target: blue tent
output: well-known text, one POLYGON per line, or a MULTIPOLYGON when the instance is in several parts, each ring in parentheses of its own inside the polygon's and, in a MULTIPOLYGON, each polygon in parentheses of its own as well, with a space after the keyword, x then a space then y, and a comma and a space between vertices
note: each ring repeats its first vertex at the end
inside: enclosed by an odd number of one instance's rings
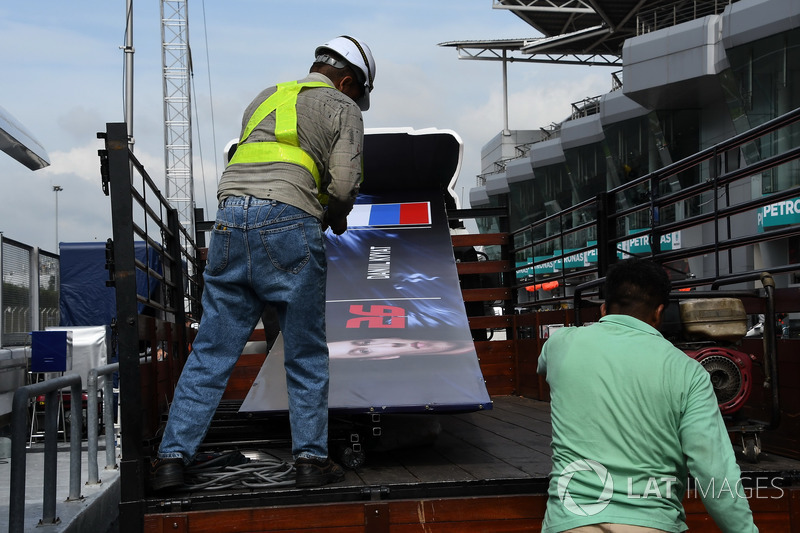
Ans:
MULTIPOLYGON (((60 243, 60 326, 89 326, 110 325, 116 314, 116 300, 114 288, 106 285, 110 275, 106 267, 106 242, 84 242, 82 243, 60 243)), ((161 272, 161 263, 158 254, 147 251, 144 241, 135 244, 135 253, 137 260, 150 266, 156 272, 161 272)), ((138 294, 155 296, 159 288, 159 281, 151 277, 149 283, 145 273, 137 270, 136 274, 138 294)), ((142 312, 143 304, 139 304, 139 311, 142 312)))

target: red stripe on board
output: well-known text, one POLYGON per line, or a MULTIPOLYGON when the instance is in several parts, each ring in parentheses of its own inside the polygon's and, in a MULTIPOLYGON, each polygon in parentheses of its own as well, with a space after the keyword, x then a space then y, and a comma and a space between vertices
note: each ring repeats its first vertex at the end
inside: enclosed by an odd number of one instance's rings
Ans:
POLYGON ((404 203, 400 205, 400 224, 430 224, 428 202, 419 202, 417 203, 404 203))

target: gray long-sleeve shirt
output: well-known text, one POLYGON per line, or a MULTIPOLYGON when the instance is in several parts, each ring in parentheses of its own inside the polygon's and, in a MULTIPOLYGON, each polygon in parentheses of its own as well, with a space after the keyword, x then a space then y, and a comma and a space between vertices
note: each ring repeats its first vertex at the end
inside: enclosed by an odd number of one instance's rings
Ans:
MULTIPOLYGON (((363 121, 360 109, 349 97, 334 88, 330 79, 320 73, 312 73, 298 83, 313 81, 328 83, 332 88, 312 88, 301 91, 297 98, 297 131, 300 147, 313 158, 320 172, 322 188, 330 196, 328 220, 335 221, 347 216, 354 203, 362 177, 363 121)), ((322 220, 323 208, 317 198, 317 186, 311 173, 299 165, 282 162, 248 163, 228 166, 223 173, 219 183, 217 196, 219 201, 230 196, 251 196, 263 199, 272 199, 297 207, 322 220)), ((246 142, 275 141, 275 114, 273 111, 252 131, 246 142)), ((274 86, 263 90, 246 108, 242 122, 242 131, 259 105, 277 90, 274 86)))

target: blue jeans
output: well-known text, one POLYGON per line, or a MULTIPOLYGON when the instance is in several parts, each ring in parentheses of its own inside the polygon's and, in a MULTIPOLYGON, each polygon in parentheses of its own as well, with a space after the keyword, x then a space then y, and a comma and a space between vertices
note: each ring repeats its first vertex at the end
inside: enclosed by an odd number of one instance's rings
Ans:
POLYGON ((328 457, 328 409, 329 365, 325 329, 326 256, 323 232, 318 219, 297 208, 280 202, 249 197, 230 197, 221 202, 210 240, 202 299, 203 313, 196 338, 177 385, 167 424, 158 453, 158 458, 183 458, 185 463, 190 463, 207 432, 232 371, 267 302, 276 308, 284 340, 289 412, 294 457, 328 457))

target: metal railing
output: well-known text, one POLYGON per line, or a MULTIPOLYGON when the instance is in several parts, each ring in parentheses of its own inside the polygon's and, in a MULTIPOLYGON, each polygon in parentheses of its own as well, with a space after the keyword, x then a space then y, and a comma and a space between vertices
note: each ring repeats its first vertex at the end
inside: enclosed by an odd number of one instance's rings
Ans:
POLYGON ((117 469, 116 460, 114 422, 113 381, 107 377, 119 370, 119 363, 114 363, 89 370, 87 382, 87 391, 88 395, 87 406, 88 474, 87 484, 95 484, 100 483, 98 465, 99 428, 98 409, 98 376, 106 376, 103 386, 103 422, 105 430, 106 469, 117 469))
MULTIPOLYGON (((25 511, 25 498, 18 495, 25 493, 27 421, 30 399, 45 395, 44 433, 45 437, 44 462, 43 515, 39 525, 57 524, 59 520, 55 513, 55 494, 56 486, 55 467, 58 453, 57 442, 60 403, 58 392, 67 387, 71 388, 70 411, 70 474, 68 502, 81 500, 80 490, 82 407, 80 402, 73 399, 81 397, 82 379, 77 373, 22 387, 15 392, 13 401, 12 424, 12 440, 9 533, 23 531, 25 511)), ((91 369, 87 381, 87 441, 88 475, 87 485, 100 484, 98 465, 99 436, 98 377, 104 376, 102 409, 105 432, 106 469, 116 469, 116 435, 114 429, 114 396, 113 381, 107 377, 119 370, 119 364, 115 363, 91 369)))
MULTIPOLYGON (((758 213, 772 205, 798 197, 800 190, 796 187, 746 200, 731 194, 731 190, 748 182, 753 177, 779 167, 796 169, 800 155, 800 146, 788 146, 780 153, 762 158, 740 168, 725 169, 723 162, 726 154, 762 143, 769 144, 769 136, 780 131, 788 138, 800 122, 800 107, 750 130, 667 166, 537 221, 513 232, 513 253, 517 262, 518 281, 515 290, 540 285, 546 282, 558 282, 557 289, 542 298, 536 297, 522 307, 536 308, 569 303, 572 297, 565 289, 605 275, 607 268, 619 256, 648 256, 662 264, 708 257, 711 273, 673 283, 675 288, 698 287, 746 273, 736 268, 733 256, 758 243, 800 236, 800 225, 764 227, 755 232, 737 234, 732 228, 732 220, 746 216, 755 220, 758 213), (640 240, 650 243, 662 243, 662 239, 691 228, 704 230, 714 238, 689 246, 687 242, 679 249, 648 245, 641 251, 633 251, 631 241, 640 240), (679 183, 684 176, 695 176, 690 183, 679 183), (645 221, 645 226, 632 226, 634 220, 645 221), (641 233, 634 233, 633 227, 641 227, 641 233)), ((769 266, 770 273, 777 274, 800 270, 800 264, 769 266)))
POLYGON ((571 105, 572 110, 570 120, 573 120, 597 114, 600 112, 600 104, 603 96, 595 96, 593 97, 587 97, 577 102, 573 102, 571 105))
POLYGON ((178 214, 128 147, 127 126, 123 123, 109 123, 105 132, 97 134, 104 140, 105 148, 99 151, 103 191, 111 200, 113 236, 107 247, 108 285, 115 288, 117 311, 115 328, 119 358, 119 373, 122 386, 120 400, 120 422, 125 429, 120 438, 121 454, 119 465, 121 488, 120 523, 123 530, 139 531, 143 530, 147 459, 153 452, 147 446, 156 438, 162 414, 166 412, 182 367, 187 357, 191 333, 190 322, 199 320, 202 312, 199 299, 201 283, 202 263, 196 256, 195 240, 180 223, 178 214), (148 258, 157 258, 159 269, 137 259, 134 251, 137 243, 143 243, 148 258), (137 278, 147 282, 144 290, 137 282, 137 278))
POLYGON ((654 8, 640 11, 636 17, 636 34, 640 35, 686 22, 707 16, 722 13, 727 6, 735 0, 692 0, 683 2, 676 2, 665 5, 660 5, 654 8))
POLYGON ((59 401, 58 393, 61 389, 70 387, 71 393, 70 412, 71 416, 70 435, 70 476, 68 501, 80 500, 82 411, 80 402, 82 387, 81 375, 71 374, 19 388, 14 394, 12 412, 11 474, 10 478, 9 533, 20 533, 24 531, 26 470, 27 452, 26 447, 28 406, 30 398, 45 395, 45 423, 43 486, 43 509, 39 525, 53 525, 59 522, 56 512, 56 484, 58 451, 57 446, 58 418, 59 401))

